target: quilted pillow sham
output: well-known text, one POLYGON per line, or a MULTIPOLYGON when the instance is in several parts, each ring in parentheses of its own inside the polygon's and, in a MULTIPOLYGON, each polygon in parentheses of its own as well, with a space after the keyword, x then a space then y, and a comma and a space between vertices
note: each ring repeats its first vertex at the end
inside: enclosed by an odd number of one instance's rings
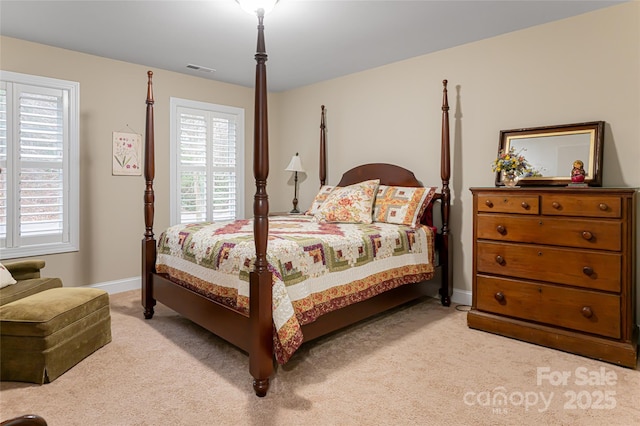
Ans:
POLYGON ((436 189, 435 187, 404 187, 380 185, 378 188, 373 211, 373 220, 376 222, 383 222, 395 224, 401 224, 415 227, 418 223, 428 205, 433 199, 436 189))
POLYGON ((309 209, 304 213, 307 215, 314 215, 317 213, 321 206, 326 200, 330 193, 334 190, 335 186, 323 185, 320 189, 313 201, 309 209))
POLYGON ((379 183, 379 179, 375 179, 362 182, 344 187, 337 187, 329 194, 326 200, 320 207, 318 211, 313 217, 319 222, 366 223, 372 223, 372 212, 374 200, 379 183))

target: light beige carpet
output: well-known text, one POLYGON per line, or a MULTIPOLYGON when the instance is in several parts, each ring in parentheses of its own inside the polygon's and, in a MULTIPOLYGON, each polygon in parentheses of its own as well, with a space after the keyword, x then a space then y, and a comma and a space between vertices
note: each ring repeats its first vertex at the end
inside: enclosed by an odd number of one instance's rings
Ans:
POLYGON ((257 398, 252 391, 247 355, 160 305, 153 320, 143 320, 138 291, 111 296, 113 341, 83 361, 52 383, 41 386, 23 383, 2 382, 0 386, 0 416, 1 420, 27 413, 41 414, 51 426, 90 425, 490 425, 640 425, 640 372, 470 329, 466 325, 466 313, 453 307, 447 308, 430 299, 389 313, 304 346, 287 365, 279 367, 267 398, 257 398))

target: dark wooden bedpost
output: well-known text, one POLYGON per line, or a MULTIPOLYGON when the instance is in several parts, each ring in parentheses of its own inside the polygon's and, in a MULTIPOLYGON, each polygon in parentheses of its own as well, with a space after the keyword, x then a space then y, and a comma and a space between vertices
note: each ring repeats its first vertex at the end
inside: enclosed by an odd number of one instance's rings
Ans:
POLYGON ((450 190, 449 186, 450 174, 450 140, 449 111, 447 87, 448 80, 443 80, 442 122, 441 139, 441 165, 442 197, 441 204, 442 226, 441 232, 443 245, 440 254, 440 261, 443 266, 442 270, 441 285, 439 292, 441 297, 441 303, 445 306, 449 306, 451 302, 452 286, 452 263, 451 248, 449 242, 449 233, 450 190))
POLYGON ((273 371, 272 273, 268 269, 268 264, 266 256, 268 236, 268 216, 269 208, 266 188, 269 169, 266 67, 267 56, 265 48, 263 19, 264 15, 264 9, 258 9, 258 31, 257 52, 255 56, 256 66, 254 144, 254 172, 256 191, 254 198, 254 237, 256 252, 256 258, 254 269, 250 274, 250 314, 251 340, 249 356, 250 360, 250 373, 253 377, 253 387, 256 395, 261 397, 266 395, 269 385, 269 379, 273 371))
POLYGON ((142 304, 144 308, 144 316, 148 319, 152 318, 156 302, 153 297, 152 286, 152 275, 155 271, 156 247, 156 242, 153 231, 154 213, 154 195, 153 182, 155 174, 154 147, 154 103, 152 81, 153 72, 148 70, 148 84, 146 104, 145 148, 144 153, 144 171, 145 181, 144 204, 145 234, 142 243, 142 273, 141 278, 142 304))
POLYGON ((319 155, 320 162, 319 171, 320 185, 322 186, 326 184, 327 173, 326 166, 326 136, 325 113, 325 107, 323 104, 321 107, 320 142, 320 157, 319 155))

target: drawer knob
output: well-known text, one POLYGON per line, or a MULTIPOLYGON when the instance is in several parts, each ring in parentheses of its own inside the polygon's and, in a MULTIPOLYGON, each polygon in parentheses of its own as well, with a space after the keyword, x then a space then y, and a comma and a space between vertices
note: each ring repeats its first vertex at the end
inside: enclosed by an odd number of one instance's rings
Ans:
POLYGON ((498 225, 496 229, 498 233, 502 234, 503 236, 506 232, 506 228, 504 226, 500 225, 498 225))
POLYGON ((599 209, 602 211, 607 211, 608 209, 608 205, 604 203, 600 203, 599 205, 599 209))
POLYGON ((486 200, 485 203, 486 206, 490 208, 492 208, 494 205, 492 201, 490 200, 486 200))
POLYGON ((590 306, 583 306, 581 310, 582 315, 586 318, 590 318, 593 316, 593 312, 590 306))
POLYGON ((559 203, 555 201, 552 203, 552 207, 555 209, 559 209, 561 208, 560 203, 559 203))
POLYGON ((521 204, 522 208, 525 208, 523 209, 528 210, 530 207, 528 203, 524 201, 521 204))
POLYGON ((588 276, 592 276, 594 272, 592 267, 588 266, 584 266, 586 267, 583 267, 583 273, 588 276))
POLYGON ((494 296, 497 301, 499 302, 503 302, 505 299, 505 297, 503 293, 501 292, 497 292, 494 296))
POLYGON ((498 255, 495 258, 496 262, 501 265, 503 265, 505 262, 504 258, 502 256, 498 255))
POLYGON ((592 240, 593 238, 593 234, 591 232, 587 231, 583 231, 582 233, 582 237, 586 240, 592 240))

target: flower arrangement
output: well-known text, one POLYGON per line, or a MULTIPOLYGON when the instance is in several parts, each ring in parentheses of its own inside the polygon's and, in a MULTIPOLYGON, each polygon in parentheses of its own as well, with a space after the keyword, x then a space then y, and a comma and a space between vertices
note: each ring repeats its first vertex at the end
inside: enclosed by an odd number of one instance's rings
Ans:
POLYGON ((523 149, 517 152, 513 146, 507 151, 501 150, 497 158, 492 165, 493 172, 504 172, 504 174, 512 174, 518 176, 532 173, 533 171, 531 166, 522 154, 523 149))

